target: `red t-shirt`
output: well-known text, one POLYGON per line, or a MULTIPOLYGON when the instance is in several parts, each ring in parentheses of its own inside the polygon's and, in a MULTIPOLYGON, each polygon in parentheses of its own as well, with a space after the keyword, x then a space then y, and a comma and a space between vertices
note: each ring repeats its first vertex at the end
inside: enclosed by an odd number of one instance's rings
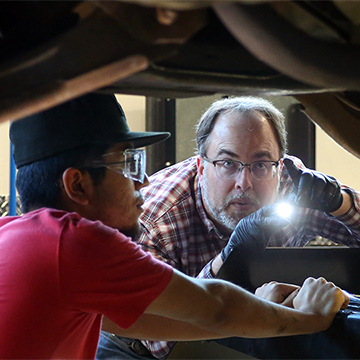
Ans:
POLYGON ((127 328, 134 323, 147 307, 167 287, 172 275, 172 268, 148 255, 121 233, 98 222, 92 222, 77 215, 50 209, 41 209, 19 217, 0 217, 0 359, 89 359, 94 358, 103 314, 123 328, 127 328))

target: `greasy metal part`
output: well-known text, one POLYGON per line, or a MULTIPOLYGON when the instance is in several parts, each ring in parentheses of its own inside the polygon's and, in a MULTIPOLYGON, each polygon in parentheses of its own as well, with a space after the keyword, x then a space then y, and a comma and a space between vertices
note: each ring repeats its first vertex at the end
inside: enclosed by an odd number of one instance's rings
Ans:
MULTIPOLYGON (((196 9, 208 7, 215 3, 234 2, 240 2, 252 4, 257 3, 262 3, 271 2, 274 0, 210 0, 167 0, 125 0, 123 1, 129 3, 136 4, 148 7, 165 7, 169 9, 180 10, 179 11, 196 9)), ((124 0, 118 0, 119 2, 124 0)))
MULTIPOLYGON (((303 31, 311 36, 322 40, 336 42, 345 42, 349 37, 348 31, 328 20, 319 14, 314 12, 314 5, 310 6, 312 2, 306 1, 297 2, 289 1, 280 1, 278 2, 272 2, 271 5, 276 12, 282 17, 284 18, 295 27, 303 31)), ((349 27, 350 22, 348 20, 345 28, 349 27)))
POLYGON ((204 0, 171 0, 167 1, 161 0, 125 0, 125 2, 133 4, 141 5, 145 7, 165 7, 169 9, 185 11, 183 10, 191 10, 201 8, 205 8, 211 5, 214 1, 204 0))
POLYGON ((174 23, 176 20, 178 16, 178 12, 174 10, 170 9, 162 8, 156 8, 156 16, 158 21, 161 25, 165 25, 168 26, 174 23))
POLYGON ((77 26, 61 36, 29 53, 10 62, 2 63, 0 69, 0 116, 1 120, 18 118, 48 106, 53 106, 72 97, 104 87, 124 77, 145 69, 148 64, 148 59, 154 60, 174 51, 174 46, 150 46, 138 41, 125 32, 119 24, 102 13, 98 13, 82 22, 77 26))
POLYGON ((147 70, 115 82, 106 89, 110 91, 127 94, 151 96, 165 98, 180 98, 211 95, 215 94, 240 95, 289 95, 302 93, 326 92, 330 90, 316 88, 286 77, 280 74, 270 75, 251 75, 235 73, 223 73, 212 71, 205 71, 167 67, 158 65, 151 62, 147 70))
POLYGON ((74 98, 99 89, 111 84, 115 81, 146 69, 148 65, 148 61, 146 57, 142 56, 134 56, 126 58, 114 63, 92 71, 69 80, 48 85, 42 87, 12 99, 0 100, 0 122, 8 120, 17 120, 22 118, 50 108, 74 98))
POLYGON ((331 93, 324 93, 320 94, 299 94, 294 96, 304 107, 306 114, 343 148, 360 159, 360 143, 359 139, 360 129, 360 120, 351 114, 344 105, 348 105, 343 103, 341 99, 341 94, 331 93))
POLYGON ((252 54, 273 68, 288 76, 315 86, 329 88, 337 88, 345 90, 360 90, 360 47, 353 45, 336 44, 325 43, 307 35, 290 25, 275 12, 269 5, 247 6, 237 3, 220 3, 213 6, 214 10, 227 28, 252 54))
MULTIPOLYGON (((182 44, 187 40, 205 25, 207 21, 207 11, 203 9, 178 12, 177 13, 172 10, 168 10, 168 16, 172 11, 172 18, 168 17, 169 24, 164 24, 159 22, 159 12, 155 9, 141 6, 137 6, 118 1, 101 1, 92 1, 109 16, 117 21, 135 38, 149 44, 182 44)), ((165 15, 166 10, 162 8, 160 14, 165 15)), ((160 17, 165 22, 164 16, 160 17)))
POLYGON ((346 17, 350 19, 352 23, 356 25, 360 25, 360 11, 359 2, 357 1, 349 1, 337 0, 333 0, 333 2, 341 11, 346 17))
MULTIPOLYGON (((325 43, 322 35, 317 32, 311 38, 285 22, 273 9, 273 3, 266 0, 179 1, 145 0, 121 1, 79 1, 77 7, 56 12, 56 2, 47 10, 60 25, 75 10, 80 16, 80 22, 64 26, 51 37, 48 22, 41 23, 40 30, 36 34, 49 32, 49 36, 34 38, 34 47, 23 48, 19 37, 15 37, 16 56, 6 56, 0 63, 0 119, 19 118, 95 89, 118 93, 165 97, 186 97, 215 94, 240 95, 293 95, 303 102, 310 116, 331 136, 355 156, 359 156, 360 150, 356 137, 359 132, 356 115, 350 110, 353 105, 349 99, 329 92, 342 92, 345 88, 360 91, 359 48, 350 44, 344 45, 325 43), (256 55, 243 57, 243 44, 223 41, 227 46, 215 47, 212 35, 219 34, 217 26, 211 27, 213 19, 218 22, 211 10, 210 5, 219 13, 227 9, 222 21, 240 32, 237 37, 256 55), (205 25, 214 32, 198 31, 202 36, 198 42, 197 31, 205 25), (265 63, 278 70, 271 70, 265 63), (53 39, 45 44, 45 39, 53 39)), ((339 8, 348 10, 347 15, 356 26, 356 12, 360 12, 360 2, 336 2, 339 8)), ((20 4, 21 19, 28 15, 20 4)), ((233 37, 224 29, 224 40, 233 37)), ((14 27, 20 33, 25 29, 14 27)))
POLYGON ((74 10, 79 16, 82 19, 84 19, 88 17, 95 12, 97 8, 95 4, 94 4, 90 1, 82 1, 74 10))

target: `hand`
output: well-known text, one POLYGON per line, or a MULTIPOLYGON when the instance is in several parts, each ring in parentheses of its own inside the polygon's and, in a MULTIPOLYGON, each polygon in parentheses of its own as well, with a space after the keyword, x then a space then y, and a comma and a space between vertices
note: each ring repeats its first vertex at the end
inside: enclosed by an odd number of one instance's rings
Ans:
POLYGON ((281 283, 275 281, 271 281, 271 282, 263 284, 263 285, 255 290, 255 295, 263 299, 285 306, 289 307, 293 307, 293 300, 296 296, 300 290, 300 286, 291 284, 281 283))
POLYGON ((233 232, 227 244, 221 253, 221 258, 223 262, 226 260, 229 255, 234 249, 242 251, 246 251, 250 253, 254 253, 263 251, 267 245, 270 238, 276 231, 288 224, 288 220, 277 215, 275 205, 268 205, 240 220, 233 232))
POLYGON ((310 208, 328 213, 332 213, 339 209, 343 202, 343 196, 341 192, 341 187, 338 181, 334 177, 309 169, 302 170, 295 166, 292 160, 288 159, 283 159, 284 163, 293 181, 293 189, 288 199, 295 205, 310 208))
POLYGON ((293 301, 294 308, 302 311, 324 316, 328 316, 332 319, 340 309, 344 309, 348 306, 350 299, 342 290, 331 282, 327 282, 324 278, 315 279, 310 277, 311 278, 306 279, 298 294, 293 301))

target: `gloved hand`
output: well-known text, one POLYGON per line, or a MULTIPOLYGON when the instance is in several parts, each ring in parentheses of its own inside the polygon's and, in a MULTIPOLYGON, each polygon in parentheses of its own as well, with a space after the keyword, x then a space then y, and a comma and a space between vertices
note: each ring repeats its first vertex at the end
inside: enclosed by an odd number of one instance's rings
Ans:
POLYGON ((288 220, 278 215, 276 211, 277 204, 273 205, 267 205, 257 211, 242 219, 239 222, 235 228, 227 244, 221 253, 222 262, 224 262, 233 250, 246 251, 251 254, 263 251, 267 245, 270 238, 275 232, 289 223, 288 220))
POLYGON ((328 213, 331 213, 337 210, 341 207, 343 201, 343 197, 341 193, 341 187, 338 181, 333 177, 310 169, 302 170, 295 166, 292 160, 288 159, 284 159, 284 163, 293 181, 293 189, 289 196, 289 200, 295 205, 297 206, 310 208, 328 213))

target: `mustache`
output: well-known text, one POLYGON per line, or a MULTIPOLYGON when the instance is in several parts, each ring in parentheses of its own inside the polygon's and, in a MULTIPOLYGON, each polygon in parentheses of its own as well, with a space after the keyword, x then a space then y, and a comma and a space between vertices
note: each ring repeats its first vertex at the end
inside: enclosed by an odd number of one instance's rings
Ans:
POLYGON ((230 195, 226 198, 225 207, 229 206, 231 202, 232 202, 235 200, 245 200, 243 199, 249 200, 256 205, 260 205, 260 203, 258 199, 254 196, 248 192, 240 192, 242 193, 238 193, 230 195))

